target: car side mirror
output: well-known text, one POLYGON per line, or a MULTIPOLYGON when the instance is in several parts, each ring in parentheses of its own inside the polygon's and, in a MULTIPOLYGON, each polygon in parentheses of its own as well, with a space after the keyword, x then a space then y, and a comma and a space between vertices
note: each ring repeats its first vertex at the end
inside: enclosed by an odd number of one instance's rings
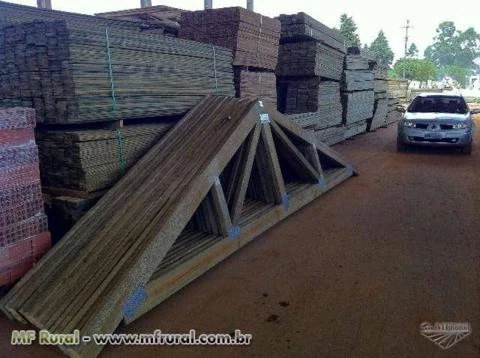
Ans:
POLYGON ((478 114, 480 114, 480 109, 474 109, 469 112, 473 115, 478 114))

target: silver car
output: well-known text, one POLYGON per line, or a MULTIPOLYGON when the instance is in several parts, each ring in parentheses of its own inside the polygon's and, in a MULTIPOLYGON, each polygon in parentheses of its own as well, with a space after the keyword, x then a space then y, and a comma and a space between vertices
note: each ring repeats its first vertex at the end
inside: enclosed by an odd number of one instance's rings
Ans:
POLYGON ((436 146, 461 148, 464 153, 471 154, 474 125, 470 111, 467 104, 461 95, 449 93, 428 93, 416 96, 409 106, 402 119, 398 124, 397 149, 399 151, 405 150, 407 146, 411 145, 422 146, 436 146))

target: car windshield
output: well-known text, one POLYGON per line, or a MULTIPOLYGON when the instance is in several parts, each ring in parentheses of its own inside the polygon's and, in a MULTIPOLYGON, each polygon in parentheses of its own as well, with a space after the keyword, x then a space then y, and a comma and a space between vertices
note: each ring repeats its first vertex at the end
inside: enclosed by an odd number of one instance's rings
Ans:
POLYGON ((408 109, 409 112, 430 113, 445 113, 460 114, 464 114, 468 113, 468 108, 465 101, 462 97, 454 96, 417 96, 410 105, 408 109))

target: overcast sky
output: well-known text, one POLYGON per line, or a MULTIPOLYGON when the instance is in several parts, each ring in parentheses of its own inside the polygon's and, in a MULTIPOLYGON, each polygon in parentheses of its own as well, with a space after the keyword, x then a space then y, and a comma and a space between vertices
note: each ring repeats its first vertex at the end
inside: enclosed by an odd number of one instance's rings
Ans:
MULTIPOLYGON (((476 31, 480 33, 480 16, 478 12, 479 4, 478 0, 457 0, 453 2, 437 0, 402 0, 398 1, 378 0, 290 0, 286 1, 276 0, 255 0, 255 11, 272 17, 282 14, 290 14, 302 11, 307 13, 330 27, 339 26, 339 18, 342 13, 346 13, 353 18, 359 28, 358 32, 362 42, 370 44, 375 38, 379 30, 383 29, 397 57, 403 55, 405 31, 402 27, 408 18, 413 27, 410 31, 410 41, 416 43, 422 55, 425 47, 429 45, 435 35, 435 30, 440 22, 449 20, 454 21, 458 29, 464 30, 469 27, 474 27, 476 31)), ((89 14, 139 7, 140 0, 52 0, 54 9, 89 14)), ((190 10, 203 9, 204 0, 152 0, 153 5, 167 5, 190 10)), ((214 7, 239 6, 245 6, 247 0, 213 0, 214 7)), ((10 0, 10 2, 27 5, 36 6, 36 0, 10 0)))

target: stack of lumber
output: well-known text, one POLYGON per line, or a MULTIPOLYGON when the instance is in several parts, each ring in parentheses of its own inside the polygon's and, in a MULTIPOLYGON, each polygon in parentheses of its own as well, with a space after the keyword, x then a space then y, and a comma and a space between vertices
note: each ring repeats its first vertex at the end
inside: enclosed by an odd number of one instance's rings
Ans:
POLYGON ((340 81, 342 76, 344 54, 331 48, 326 45, 319 42, 311 41, 296 43, 284 43, 280 45, 279 58, 276 74, 281 77, 294 76, 318 76, 329 80, 340 81))
POLYGON ((360 121, 364 121, 366 123, 368 119, 372 118, 373 114, 374 106, 374 91, 357 91, 355 92, 342 92, 342 97, 344 105, 344 124, 348 124, 355 123, 360 121))
POLYGON ((296 123, 304 128, 319 132, 318 138, 325 139, 330 144, 343 140, 343 135, 339 135, 344 129, 342 125, 342 106, 340 92, 340 82, 342 78, 345 50, 343 37, 336 31, 329 28, 304 13, 300 13, 292 15, 282 15, 278 18, 282 25, 282 35, 280 41, 279 61, 276 72, 278 80, 278 89, 279 93, 278 108, 296 123))
POLYGON ((278 47, 280 35, 280 25, 279 21, 239 7, 211 9, 201 11, 185 12, 181 14, 181 26, 179 36, 183 38, 229 48, 233 51, 233 65, 251 67, 272 71, 276 68, 278 57, 278 47))
POLYGON ((386 119, 386 124, 388 125, 396 122, 402 118, 403 112, 403 107, 407 102, 408 80, 399 80, 387 79, 388 87, 387 93, 388 103, 388 111, 386 119))
POLYGON ((34 137, 35 113, 33 109, 19 108, 0 109, 0 254, 0 286, 13 283, 25 274, 33 265, 51 246, 50 237, 47 227, 47 218, 44 213, 39 170, 37 150, 34 137))
POLYGON ((374 115, 371 121, 369 121, 367 130, 374 131, 379 128, 386 126, 387 122, 388 107, 387 88, 387 80, 388 68, 376 62, 373 63, 374 75, 374 96, 375 102, 374 111, 374 115))
POLYGON ((338 125, 315 131, 316 138, 320 141, 328 145, 332 145, 336 144, 345 140, 346 136, 347 127, 342 125, 338 125))
MULTIPOLYGON (((335 152, 261 102, 220 97, 207 97, 181 120, 159 143, 155 145, 115 187, 107 193, 47 255, 43 260, 0 301, 0 308, 9 316, 53 333, 70 333, 77 329, 84 335, 113 332, 123 320, 130 322, 146 312, 245 245, 263 232, 355 174, 354 169, 335 152)), ((66 345, 58 347, 72 357, 96 357, 103 347, 92 342, 73 346, 66 345)))
POLYGON ((345 139, 350 138, 361 133, 366 132, 368 125, 374 115, 374 107, 375 103, 374 94, 374 73, 373 69, 368 58, 361 55, 359 50, 351 47, 352 53, 347 54, 344 64, 344 68, 342 82, 343 124, 344 122, 346 129, 345 139))
POLYGON ((106 129, 46 130, 42 129, 37 132, 37 141, 39 148, 42 182, 43 186, 49 188, 76 190, 89 193, 110 187, 142 156, 171 128, 172 124, 158 123, 125 126, 118 129, 106 129))
POLYGON ((161 34, 177 36, 180 26, 181 13, 187 11, 163 5, 162 5, 148 7, 102 13, 95 14, 96 16, 113 19, 120 20, 132 21, 140 23, 141 29, 144 31, 154 31, 161 34))
POLYGON ((234 95, 232 60, 231 50, 160 35, 145 35, 113 28, 91 27, 87 22, 82 26, 70 26, 66 21, 38 22, 10 26, 0 30, 0 37, 4 46, 0 46, 0 106, 20 104, 28 107, 33 106, 37 111, 37 121, 47 124, 66 124, 178 115, 185 113, 208 94, 234 95))
POLYGON ((211 9, 202 11, 186 12, 182 13, 181 22, 180 37, 228 48, 233 51, 233 62, 235 73, 235 84, 237 97, 254 98, 261 98, 267 101, 276 102, 277 95, 276 78, 273 72, 277 65, 280 34, 280 25, 279 21, 239 7, 211 9))
POLYGON ((289 78, 284 80, 282 84, 286 86, 285 92, 286 96, 285 104, 283 109, 285 113, 293 114, 315 112, 319 112, 319 115, 323 117, 326 123, 318 123, 318 128, 324 127, 330 125, 332 121, 338 124, 342 114, 342 107, 340 101, 340 83, 333 81, 324 81, 317 77, 305 78, 307 79, 289 78))
POLYGON ((21 5, 0 1, 0 28, 10 25, 32 22, 37 20, 46 21, 56 21, 61 20, 65 21, 72 27, 84 27, 105 29, 105 27, 112 29, 136 32, 140 32, 141 28, 137 22, 116 20, 87 15, 66 12, 21 5))
POLYGON ((292 15, 286 15, 282 14, 278 18, 282 24, 281 35, 281 43, 290 42, 297 42, 315 40, 325 44, 330 47, 343 53, 346 53, 345 40, 341 33, 328 27, 304 13, 302 12, 292 15))
POLYGON ((398 98, 402 103, 406 101, 407 99, 408 81, 406 80, 400 80, 388 79, 387 81, 387 85, 388 97, 391 98, 398 98))
POLYGON ((277 101, 276 78, 275 73, 262 71, 251 71, 241 68, 235 68, 235 80, 236 96, 239 98, 261 98, 265 101, 273 104, 276 106, 277 101))

